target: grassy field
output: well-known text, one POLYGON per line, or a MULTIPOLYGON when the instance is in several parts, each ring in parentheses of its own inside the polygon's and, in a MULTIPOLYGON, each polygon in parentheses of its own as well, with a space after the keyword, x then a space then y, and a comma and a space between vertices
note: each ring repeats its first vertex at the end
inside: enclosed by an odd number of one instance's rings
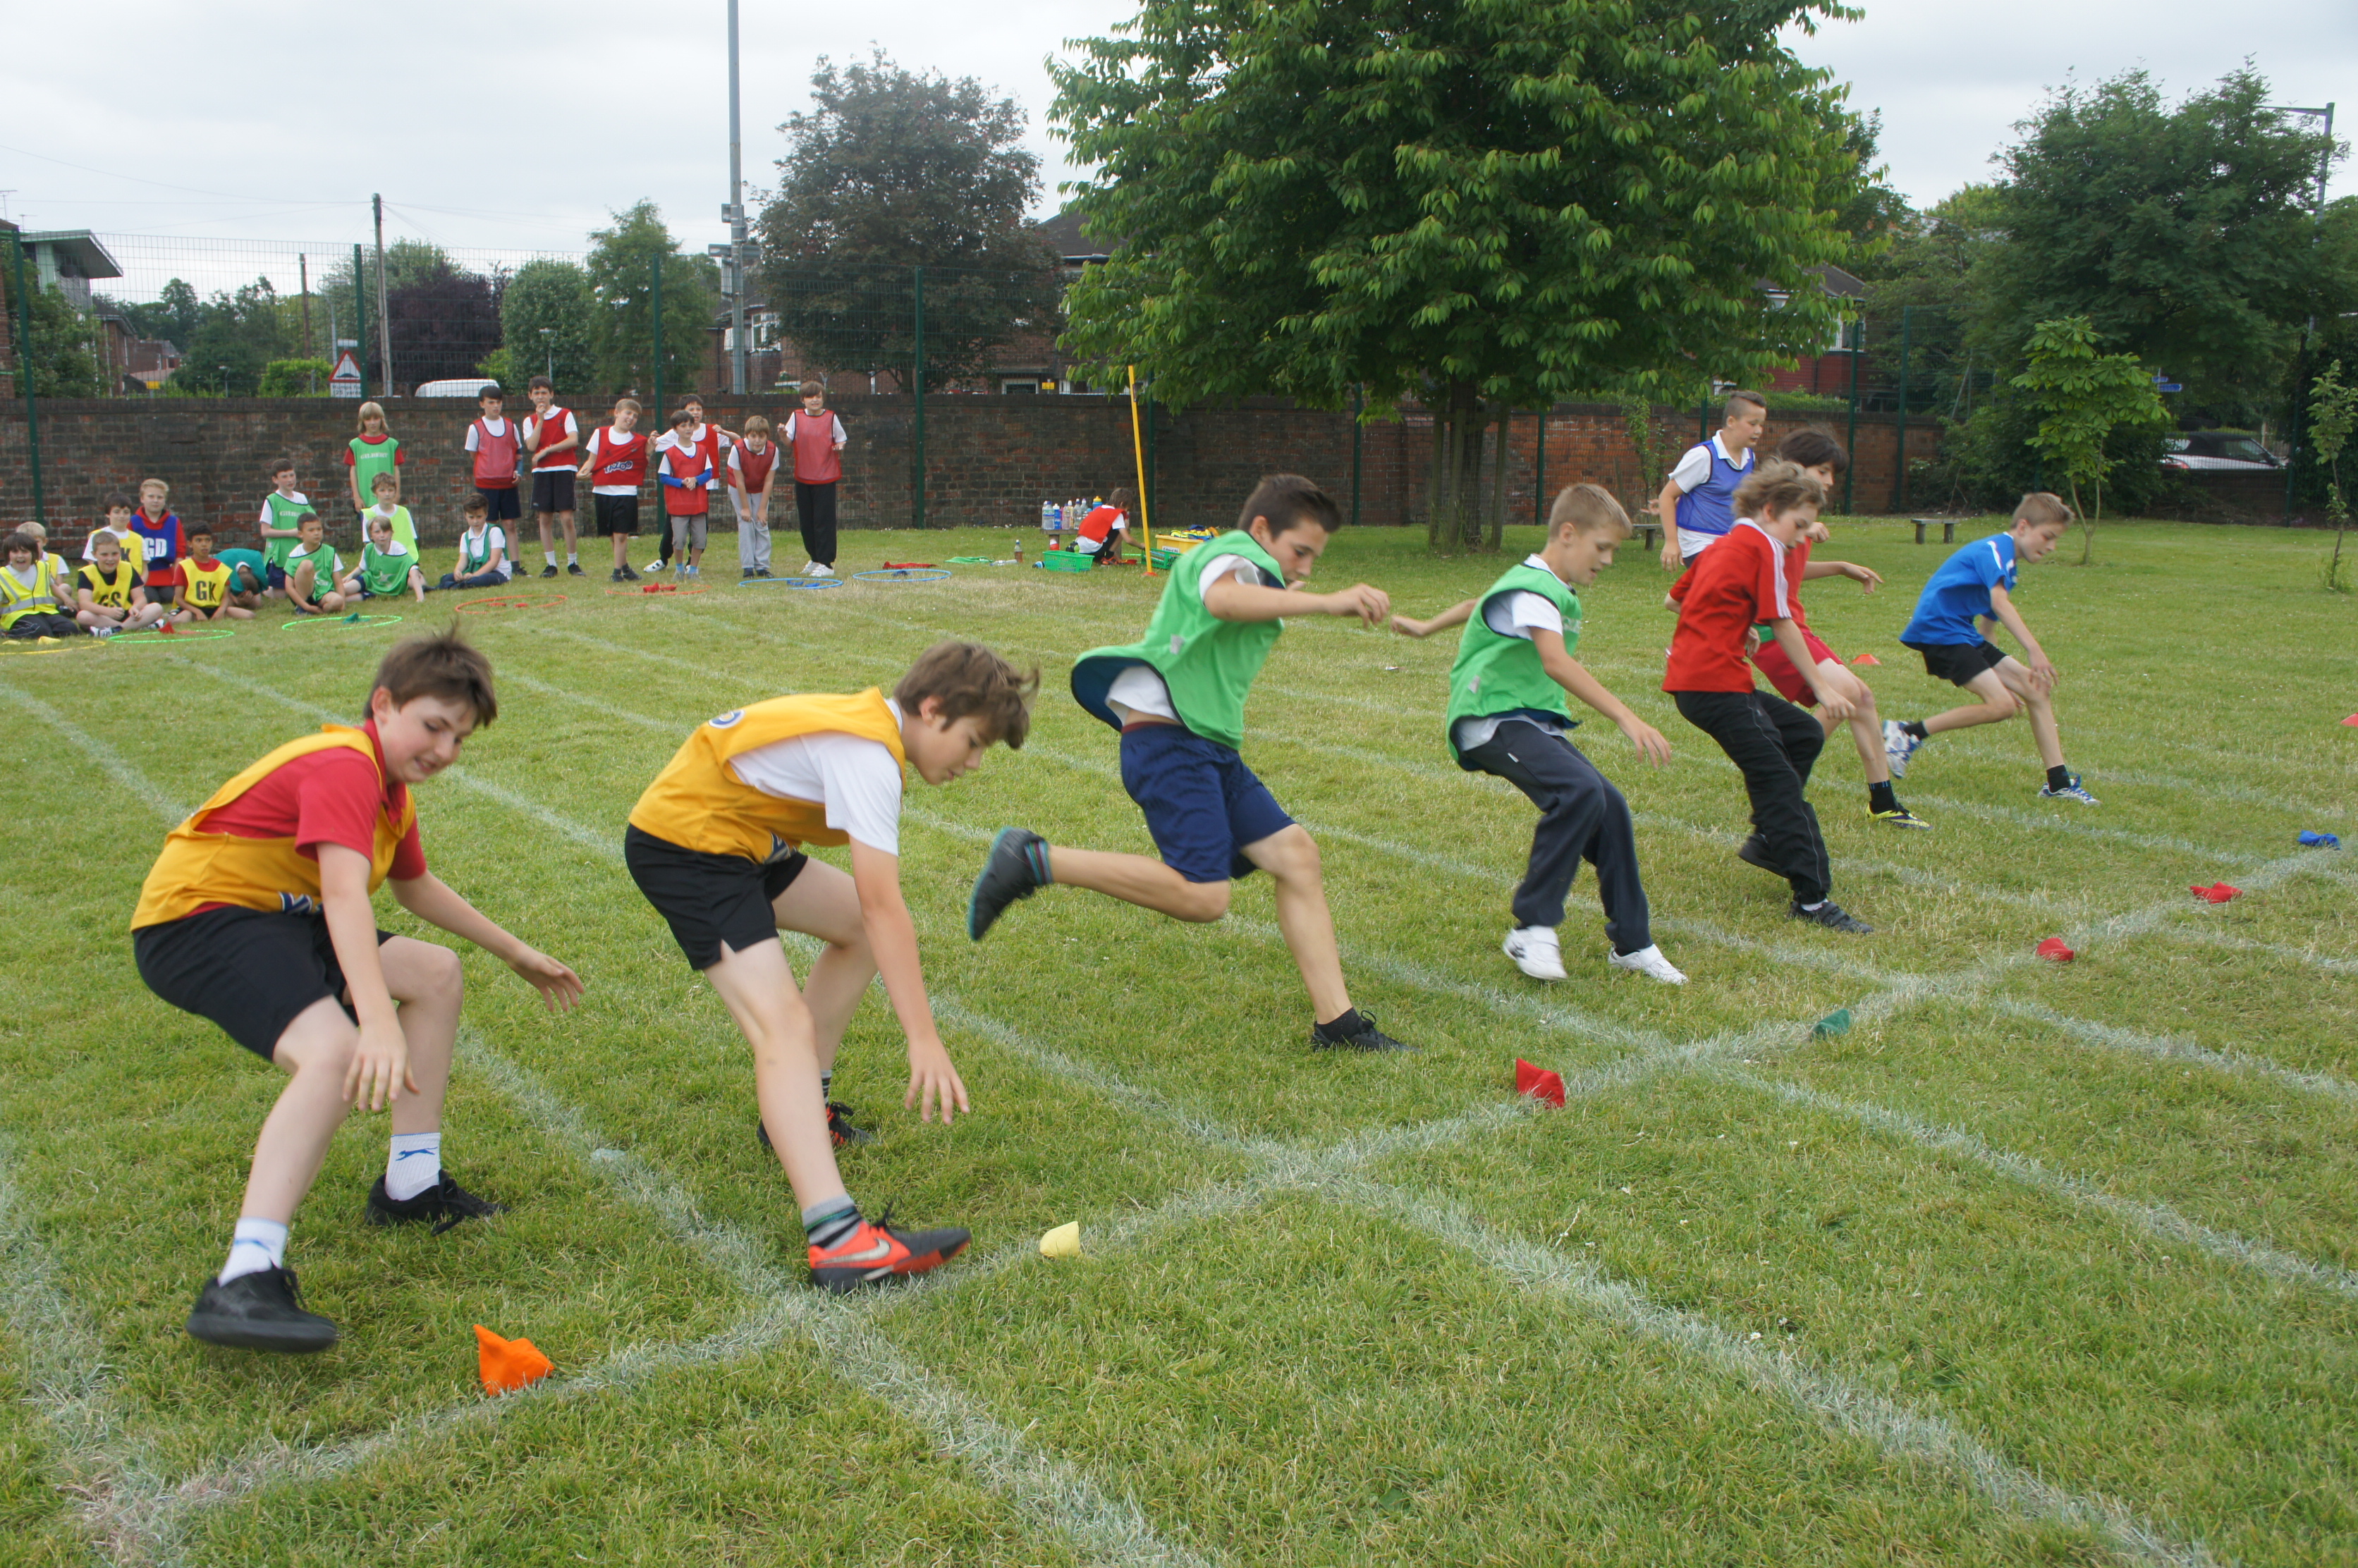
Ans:
MULTIPOLYGON (((138 983, 124 925, 164 829, 247 761, 322 719, 354 716, 383 648, 450 612, 447 599, 390 628, 242 626, 234 638, 4 654, 6 964, 0 966, 0 1561, 338 1563, 2349 1563, 2358 1548, 2358 864, 2294 846, 2299 829, 2358 830, 2358 607, 2317 589, 2314 535, 2114 524, 2091 567, 2028 568, 2017 600, 2060 665, 2067 752, 2103 806, 2047 802, 2022 725, 1936 741, 1900 787, 1933 833, 1874 828, 1848 745, 1830 745, 1814 784, 1844 903, 1880 930, 1856 940, 1791 925, 1782 887, 1733 859, 1745 812, 1734 771, 1660 695, 1662 573, 1628 557, 1586 596, 1588 666, 1671 736, 1675 762, 1652 773, 1608 726, 1580 738, 1633 802, 1660 944, 1693 981, 1680 990, 1610 971, 1586 877, 1564 931, 1569 982, 1527 982, 1497 951, 1532 815, 1520 795, 1450 764, 1439 724, 1452 649, 1313 619, 1291 625, 1253 697, 1248 758, 1320 839, 1356 1000, 1420 1054, 1347 1061, 1306 1049, 1307 1009, 1259 878, 1220 926, 1190 927, 1052 889, 969 945, 963 903, 984 842, 1007 822, 1093 847, 1148 849, 1107 732, 1064 692, 1074 653, 1137 635, 1159 581, 972 567, 940 583, 741 591, 723 539, 708 594, 622 598, 596 579, 518 585, 535 607, 465 620, 498 665, 503 714, 419 800, 436 869, 485 910, 585 975, 585 1007, 555 1022, 506 970, 474 951, 446 1157, 512 1213, 436 1238, 358 1223, 384 1139, 367 1117, 336 1143, 288 1259, 346 1339, 314 1360, 208 1351, 180 1331, 200 1278, 218 1264, 274 1073, 138 983), (969 1254, 911 1289, 837 1302, 800 1285, 802 1238, 781 1172, 757 1145, 747 1053, 621 869, 623 816, 691 726, 749 697, 880 684, 945 635, 977 636, 1045 672, 1033 743, 939 793, 912 783, 902 863, 938 1008, 976 1108, 947 1131, 900 1109, 903 1049, 880 992, 855 1021, 836 1088, 882 1136, 845 1162, 855 1195, 976 1232, 969 1254), (497 1402, 475 1385, 471 1323, 535 1340, 560 1375, 497 1402), (1566 1076, 1566 1111, 1512 1098, 1516 1055, 1566 1076), (1077 1218, 1086 1255, 1043 1260, 1038 1233, 1077 1218), (2050 934, 2081 951, 2069 968, 2031 961, 2050 934), (2224 879, 2245 895, 2212 908, 2186 890, 2224 879)), ((1892 523, 1838 524, 1833 554, 1876 566, 1886 589, 1813 583, 1812 619, 1903 719, 1949 705, 1896 639, 1939 549, 1892 523)), ((1320 577, 1373 580, 1423 614, 1479 589, 1498 562, 1434 559, 1406 532, 1338 536, 1320 577)), ((853 534, 845 566, 1004 551, 1007 535, 853 534)))

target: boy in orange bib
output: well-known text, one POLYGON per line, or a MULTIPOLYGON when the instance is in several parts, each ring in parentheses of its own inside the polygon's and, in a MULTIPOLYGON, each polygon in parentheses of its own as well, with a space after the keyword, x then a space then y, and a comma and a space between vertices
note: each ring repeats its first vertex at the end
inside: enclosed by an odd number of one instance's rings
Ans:
POLYGON ((170 834, 144 886, 131 925, 140 977, 165 1001, 211 1021, 291 1078, 263 1125, 227 1263, 204 1287, 187 1326, 193 1336, 216 1345, 291 1353, 322 1350, 337 1338, 333 1322, 303 1309, 284 1256, 289 1224, 351 1108, 392 1108, 388 1170, 367 1195, 366 1218, 378 1226, 432 1220, 438 1230, 503 1208, 463 1189, 441 1169, 439 1120, 462 998, 460 961, 449 948, 377 930, 370 898, 386 881, 407 911, 498 956, 561 1011, 582 991, 575 972, 496 925, 427 871, 410 791, 454 762, 466 737, 496 715, 489 661, 453 633, 400 643, 379 666, 361 727, 331 726, 280 747, 228 782, 170 834))
POLYGON ((761 1140, 776 1151, 801 1211, 813 1283, 838 1292, 937 1267, 968 1244, 966 1229, 909 1230, 868 1221, 846 1191, 834 1149, 868 1140, 827 1097, 844 1027, 878 975, 907 1038, 911 1077, 904 1103, 930 1120, 937 1101, 945 1125, 969 1102, 936 1026, 921 973, 914 928, 900 888, 898 830, 905 766, 929 784, 944 784, 978 766, 991 743, 1023 744, 1037 682, 984 646, 951 641, 927 650, 892 692, 778 697, 723 714, 696 730, 634 806, 624 838, 626 865, 645 897, 665 918, 687 961, 714 987, 754 1051, 761 1140), (778 933, 786 928, 826 943, 798 990, 778 933), (803 844, 849 845, 850 874, 808 858, 803 844))

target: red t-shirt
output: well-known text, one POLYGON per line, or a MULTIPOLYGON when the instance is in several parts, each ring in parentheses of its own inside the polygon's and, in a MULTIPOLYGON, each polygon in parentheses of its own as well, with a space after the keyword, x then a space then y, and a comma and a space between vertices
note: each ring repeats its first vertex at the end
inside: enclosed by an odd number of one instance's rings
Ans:
MULTIPOLYGON (((365 444, 373 446, 383 444, 395 438, 387 434, 373 437, 363 435, 355 438, 365 444)), ((356 467, 356 456, 348 443, 344 451, 344 464, 348 469, 356 467)), ((394 455, 395 468, 404 466, 405 449, 396 446, 394 455)))
POLYGON ((1784 569, 1785 548, 1750 520, 1739 520, 1727 535, 1697 557, 1689 577, 1662 689, 1669 692, 1695 691, 1747 692, 1755 688, 1745 651, 1746 634, 1754 624, 1793 617, 1793 611, 1784 569))
POLYGON ((1083 517, 1078 525, 1079 536, 1093 543, 1102 544, 1118 522, 1126 524, 1126 514, 1111 505, 1101 505, 1093 509, 1083 517))
MULTIPOLYGON (((1798 627, 1807 628, 1806 613, 1800 597, 1803 580, 1803 570, 1808 563, 1814 543, 1804 536, 1786 551, 1784 571, 1791 618, 1798 627)), ((1675 602, 1683 604, 1695 571, 1691 563, 1689 568, 1669 590, 1669 597, 1675 602)))
MULTIPOLYGON (((297 851, 316 860, 316 847, 324 841, 348 848, 366 857, 373 854, 378 817, 400 812, 406 786, 387 777, 379 783, 384 753, 372 720, 360 727, 377 752, 377 768, 350 747, 327 748, 295 759, 272 771, 235 800, 208 815, 200 826, 203 831, 258 838, 295 838, 297 851)), ((395 850, 388 876, 405 881, 423 875, 427 869, 417 827, 414 822, 395 850)))

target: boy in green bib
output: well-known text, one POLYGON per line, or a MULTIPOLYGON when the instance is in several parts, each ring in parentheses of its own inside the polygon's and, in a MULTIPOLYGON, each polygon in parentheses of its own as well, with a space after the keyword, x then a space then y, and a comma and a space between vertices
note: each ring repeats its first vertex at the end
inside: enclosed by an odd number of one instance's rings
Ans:
POLYGON ((347 599, 395 598, 407 591, 421 604, 427 588, 415 551, 406 548, 395 536, 391 520, 381 514, 371 514, 368 523, 368 538, 359 568, 341 582, 340 589, 347 599))
POLYGON ((1372 627, 1389 615, 1388 596, 1365 583, 1328 595, 1298 591, 1340 522, 1335 499, 1306 478, 1277 474, 1262 480, 1242 509, 1237 528, 1196 546, 1180 558, 1141 643, 1084 653, 1071 674, 1073 695, 1087 711, 1120 731, 1122 782, 1142 810, 1162 858, 1052 847, 1042 836, 1015 827, 1001 830, 973 888, 968 913, 969 936, 979 941, 1007 906, 1051 881, 1084 887, 1182 920, 1211 923, 1227 914, 1232 880, 1261 868, 1275 878, 1278 922, 1311 994, 1314 1048, 1381 1051, 1408 1049, 1353 1006, 1346 987, 1315 844, 1239 758, 1246 696, 1290 613, 1357 616, 1372 627))
POLYGON ((1482 594, 1424 622, 1396 616, 1393 628, 1414 638, 1462 623, 1466 627, 1451 673, 1446 740, 1460 767, 1501 777, 1525 794, 1541 810, 1525 875, 1511 902, 1513 920, 1502 949, 1526 976, 1545 981, 1565 979, 1558 934, 1567 894, 1583 859, 1595 867, 1610 943, 1608 964, 1673 985, 1686 980, 1653 944, 1627 800, 1568 740, 1574 720, 1564 693, 1613 721, 1657 768, 1671 756, 1668 741, 1605 688, 1574 658, 1583 616, 1575 589, 1592 584, 1630 531, 1624 509, 1598 485, 1582 484, 1562 491, 1552 507, 1543 549, 1506 572, 1482 594))

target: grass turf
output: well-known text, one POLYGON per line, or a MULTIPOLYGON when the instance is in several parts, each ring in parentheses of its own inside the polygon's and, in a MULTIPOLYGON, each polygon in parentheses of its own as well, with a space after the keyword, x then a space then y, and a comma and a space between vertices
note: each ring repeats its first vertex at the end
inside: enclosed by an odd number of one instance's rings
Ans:
MULTIPOLYGON (((384 1143, 367 1117, 335 1144, 289 1259, 347 1338, 324 1357, 279 1361, 201 1349, 178 1326, 221 1249, 275 1074, 138 985, 123 925, 168 822, 267 747, 358 705, 381 650, 448 612, 281 638, 282 611, 211 641, 5 656, 0 687, 21 761, 0 780, 13 960, 0 975, 1 1562, 2337 1562, 2358 1550, 2352 1385, 2358 1316, 2358 917, 2346 860, 2293 848, 2303 827, 2353 834, 2358 610, 2315 589, 2313 536, 2114 524, 2094 568, 2030 568, 2018 599, 2060 665, 2067 752, 2104 805, 2048 803, 2020 723, 1938 739, 1898 787, 1933 833, 1874 828, 1846 736, 1830 742, 1813 786, 1844 902, 1880 933, 1848 940, 1791 925, 1780 887, 1728 853, 1746 825, 1735 773, 1659 693, 1662 576, 1634 550, 1587 594, 1583 660, 1677 748, 1654 773, 1606 726, 1578 738, 1632 800, 1660 941, 1693 982, 1676 991, 1608 971, 1585 878, 1566 925, 1567 984, 1525 982, 1496 952, 1531 818, 1520 795, 1449 763, 1438 724, 1451 646, 1296 620, 1255 693, 1247 756, 1320 840, 1356 1000, 1422 1052, 1366 1062, 1319 1054, 1261 878, 1209 929, 1053 890, 1013 910, 982 946, 962 938, 965 887, 988 835, 1011 821, 1091 848, 1152 848, 1118 781, 1114 740, 1062 693, 1073 654, 1138 634, 1156 588, 1137 573, 964 568, 949 582, 739 589, 724 539, 705 595, 607 595, 602 581, 514 584, 532 608, 464 618, 499 668, 504 715, 419 802, 436 870, 492 915, 583 971, 588 1004, 553 1022, 502 968, 468 949, 467 1026, 448 1120, 451 1167, 514 1212, 432 1238, 356 1223, 384 1143), (903 869, 937 1003, 977 1111, 946 1131, 900 1110, 902 1045, 880 994, 855 1020, 837 1086, 882 1136, 845 1163, 855 1194, 976 1231, 974 1252, 912 1291, 838 1304, 797 1286, 800 1234, 776 1166, 755 1145, 743 1044, 620 871, 622 818, 688 728, 747 698, 884 683, 941 635, 984 639, 1046 674, 1033 743, 942 793, 911 785, 903 869), (500 1402, 475 1391, 471 1322, 535 1339, 559 1377, 500 1402), (1577 1098, 1560 1114, 1511 1101, 1514 1055, 1564 1072, 1577 1098), (1049 1264, 1033 1240, 1078 1217, 1086 1256, 1049 1264), (2068 968, 2027 962, 2039 937, 2063 933, 2082 956, 2068 968), (2184 890, 2223 879, 2252 891, 2214 909, 2184 890), (1810 1022, 1846 1006, 1853 1030, 1812 1039, 1810 1022)), ((1842 523, 1829 549, 1884 573, 1882 591, 1813 583, 1812 623, 1866 671, 1887 718, 1951 705, 1895 639, 1939 548, 1910 546, 1905 524, 1842 523)), ((1368 579, 1423 614, 1481 588, 1499 561, 1433 558, 1405 532, 1339 535, 1320 579, 1368 579)), ((999 552, 1003 535, 854 535, 844 565, 999 552)))

